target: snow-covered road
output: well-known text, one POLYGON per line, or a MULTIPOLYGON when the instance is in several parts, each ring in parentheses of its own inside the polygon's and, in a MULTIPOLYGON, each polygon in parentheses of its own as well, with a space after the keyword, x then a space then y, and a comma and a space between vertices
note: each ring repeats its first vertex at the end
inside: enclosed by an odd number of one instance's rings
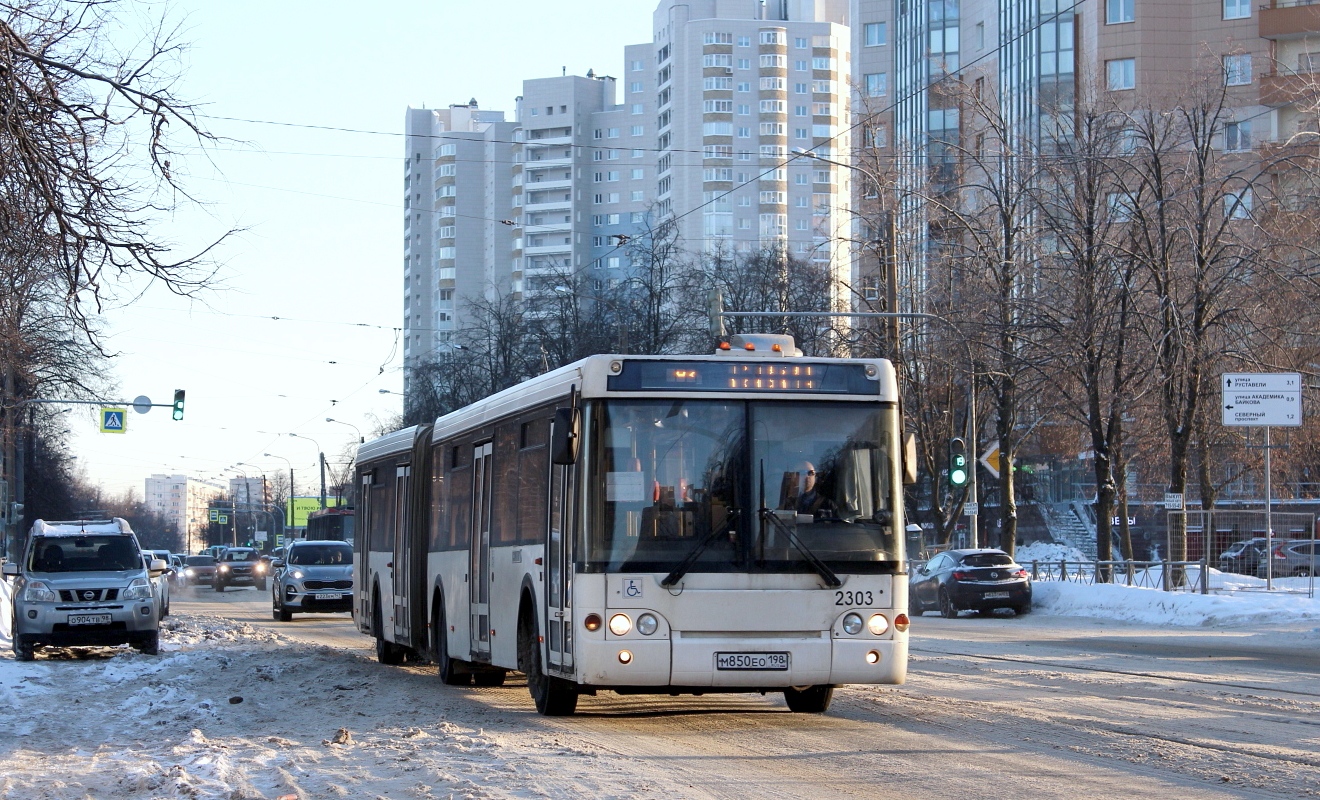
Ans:
POLYGON ((267 595, 240 590, 176 598, 162 657, 152 658, 123 649, 22 664, 0 657, 0 702, 7 711, 0 728, 0 798, 231 798, 660 797, 671 798, 992 797, 1069 798, 1163 793, 1180 797, 1306 797, 1320 795, 1320 640, 1315 622, 1207 628, 1097 621, 1039 613, 1023 617, 920 618, 915 622, 910 680, 905 687, 845 687, 826 716, 790 714, 778 696, 585 697, 575 718, 549 719, 536 716, 521 680, 493 689, 443 687, 430 668, 380 666, 344 614, 272 622, 267 595))

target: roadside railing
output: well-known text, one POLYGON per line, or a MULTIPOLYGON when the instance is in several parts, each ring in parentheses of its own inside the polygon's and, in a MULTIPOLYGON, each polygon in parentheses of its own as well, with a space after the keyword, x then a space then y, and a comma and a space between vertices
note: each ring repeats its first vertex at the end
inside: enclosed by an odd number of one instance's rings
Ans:
POLYGON ((1084 584, 1106 583, 1145 588, 1208 594, 1211 588, 1208 583, 1209 570, 1207 560, 1197 561, 1040 561, 1022 562, 1023 566, 1029 568, 1033 580, 1069 582, 1084 584))

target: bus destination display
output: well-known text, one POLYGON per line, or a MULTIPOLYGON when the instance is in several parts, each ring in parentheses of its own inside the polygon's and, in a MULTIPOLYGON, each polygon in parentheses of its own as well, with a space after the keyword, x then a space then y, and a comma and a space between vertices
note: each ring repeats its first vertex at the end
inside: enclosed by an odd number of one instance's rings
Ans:
POLYGON ((614 391, 651 391, 758 392, 841 394, 879 394, 879 382, 866 377, 864 364, 831 364, 811 363, 631 361, 625 361, 619 374, 608 378, 608 389, 614 391))

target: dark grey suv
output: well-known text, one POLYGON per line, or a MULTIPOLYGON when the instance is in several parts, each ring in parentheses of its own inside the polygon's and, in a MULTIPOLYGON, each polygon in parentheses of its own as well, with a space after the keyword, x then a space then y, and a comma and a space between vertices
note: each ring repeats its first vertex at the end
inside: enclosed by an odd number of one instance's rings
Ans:
POLYGON ((290 621, 294 612, 343 612, 352 610, 352 546, 346 542, 323 540, 303 540, 290 543, 284 558, 272 561, 272 617, 280 621, 290 621))
POLYGON ((259 590, 264 590, 266 586, 265 577, 256 571, 259 553, 253 548, 243 547, 230 547, 218 558, 212 584, 215 591, 223 592, 227 586, 242 585, 253 585, 259 590))

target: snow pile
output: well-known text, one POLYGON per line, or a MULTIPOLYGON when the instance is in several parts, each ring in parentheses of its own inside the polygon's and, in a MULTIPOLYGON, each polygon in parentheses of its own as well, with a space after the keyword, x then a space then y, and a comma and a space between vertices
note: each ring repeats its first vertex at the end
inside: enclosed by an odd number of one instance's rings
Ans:
POLYGON ((1204 595, 1184 592, 1173 592, 1111 584, 1092 585, 1037 580, 1033 585, 1033 605, 1038 613, 1066 616, 1092 617, 1153 624, 1213 627, 1320 621, 1320 604, 1303 594, 1252 592, 1204 595))
POLYGON ((1061 543, 1032 542, 1031 544, 1016 548, 1014 558, 1019 564, 1028 565, 1033 561, 1043 562, 1076 561, 1088 561, 1084 554, 1075 548, 1061 543))

